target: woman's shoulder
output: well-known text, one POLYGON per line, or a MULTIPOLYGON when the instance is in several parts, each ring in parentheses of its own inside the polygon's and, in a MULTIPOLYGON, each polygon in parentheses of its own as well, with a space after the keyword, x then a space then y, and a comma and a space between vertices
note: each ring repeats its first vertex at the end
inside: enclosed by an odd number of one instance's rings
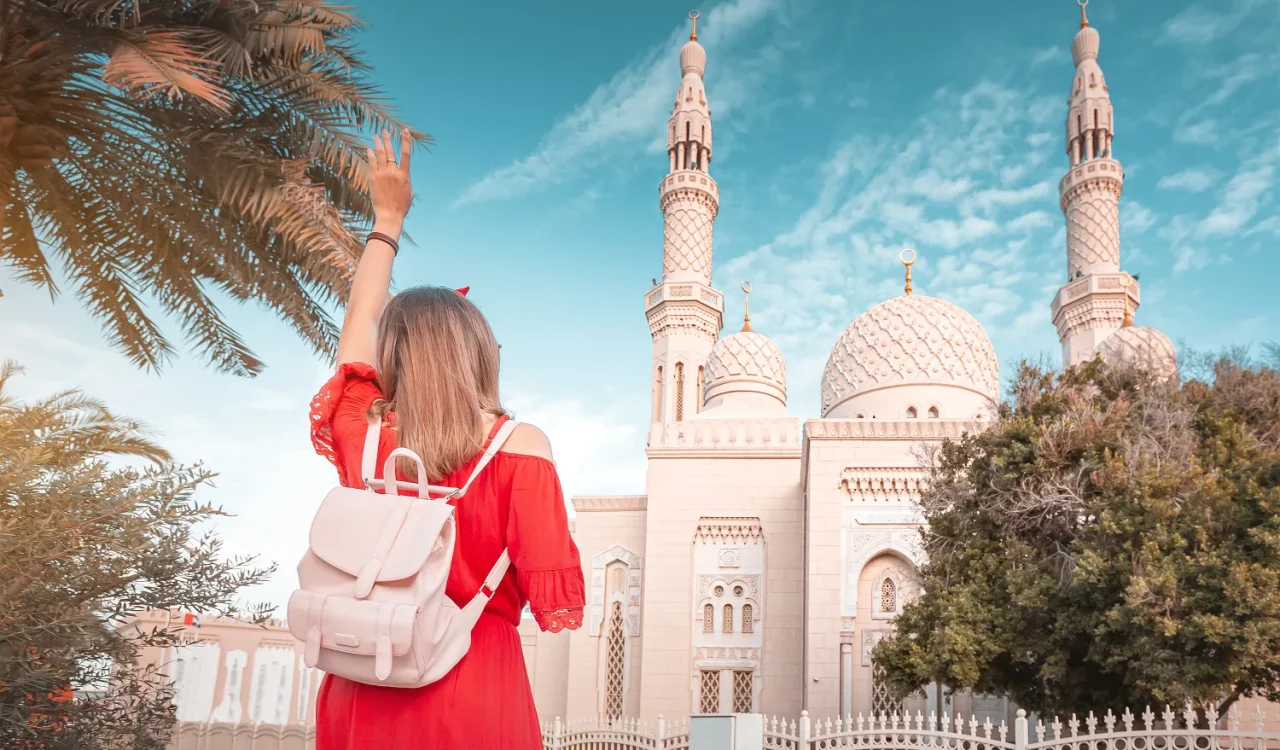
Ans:
POLYGON ((500 449, 500 453, 535 457, 554 462, 554 460, 549 439, 543 431, 534 425, 522 422, 517 425, 500 449))

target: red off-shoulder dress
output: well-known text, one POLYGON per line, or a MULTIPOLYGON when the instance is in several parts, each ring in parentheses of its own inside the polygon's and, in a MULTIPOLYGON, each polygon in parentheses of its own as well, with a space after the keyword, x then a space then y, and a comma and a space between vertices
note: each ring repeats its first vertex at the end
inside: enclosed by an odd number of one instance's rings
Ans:
MULTIPOLYGON (((538 721, 517 628, 526 601, 542 630, 578 629, 584 606, 584 585, 579 553, 570 535, 561 486, 553 463, 540 457, 499 452, 456 504, 457 544, 446 592, 460 607, 472 598, 504 548, 510 550, 511 568, 474 628, 470 651, 444 679, 416 690, 369 686, 326 674, 316 706, 317 750, 408 748, 499 750, 536 750, 542 747, 538 721)), ((317 451, 335 464, 343 486, 361 487, 360 470, 368 407, 381 396, 373 366, 345 363, 312 401, 311 438, 317 451)), ((432 484, 461 487, 472 470, 475 458, 449 476, 432 478, 432 484)), ((379 442, 377 472, 396 445, 396 433, 384 426, 379 442)))

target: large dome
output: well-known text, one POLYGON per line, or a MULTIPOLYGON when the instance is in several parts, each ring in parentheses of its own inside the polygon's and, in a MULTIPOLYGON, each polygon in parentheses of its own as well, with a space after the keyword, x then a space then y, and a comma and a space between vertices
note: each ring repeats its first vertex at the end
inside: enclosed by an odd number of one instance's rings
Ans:
POLYGON ((723 406, 746 407, 752 411, 786 409, 786 369, 784 357, 775 342, 766 336, 750 331, 743 331, 722 338, 713 347, 706 362, 705 377, 705 402, 708 410, 723 406))
POLYGON ((1096 349, 1104 362, 1111 365, 1128 364, 1136 365, 1162 379, 1169 379, 1177 376, 1177 359, 1175 347, 1163 333, 1156 329, 1143 326, 1128 326, 1120 329, 1102 341, 1096 349))
POLYGON ((998 396, 998 363, 992 346, 980 323, 958 306, 936 298, 906 295, 882 302, 854 320, 834 344, 821 381, 823 417, 858 418, 937 417, 970 419, 985 411, 998 396))

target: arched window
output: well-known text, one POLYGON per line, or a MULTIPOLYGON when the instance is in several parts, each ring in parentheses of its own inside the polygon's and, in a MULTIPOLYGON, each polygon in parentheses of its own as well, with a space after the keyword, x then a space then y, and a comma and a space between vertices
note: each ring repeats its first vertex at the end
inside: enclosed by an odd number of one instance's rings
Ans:
POLYGON ((709 634, 714 632, 714 607, 712 603, 707 603, 704 608, 703 617, 703 633, 709 634))
POLYGON ((697 371, 697 383, 696 396, 695 413, 700 413, 703 403, 705 397, 704 392, 705 381, 704 380, 704 366, 700 365, 697 371))
POLYGON ((653 395, 653 413, 652 422, 658 422, 662 420, 662 403, 663 381, 663 370, 662 366, 658 366, 656 372, 653 395))
POLYGON ((880 607, 881 612, 888 613, 892 613, 897 611, 897 596, 896 585, 891 578, 885 578, 880 585, 879 600, 880 607))
POLYGON ((929 408, 928 413, 928 418, 939 418, 939 412, 938 407, 934 406, 929 408))
POLYGON ((683 396, 684 390, 683 363, 676 363, 674 372, 675 378, 675 421, 683 421, 683 396))
POLYGON ((918 417, 918 413, 916 407, 912 406, 907 409, 907 418, 914 419, 918 417))
POLYGON ((606 716, 610 721, 622 718, 624 701, 624 683, 625 637, 621 602, 614 601, 608 626, 604 706, 606 716))
POLYGON ((742 625, 741 632, 745 634, 749 634, 753 633, 753 609, 752 605, 748 603, 743 605, 742 612, 742 625))
POLYGON ((733 627, 734 621, 733 608, 731 604, 725 604, 723 610, 723 624, 722 631, 729 634, 733 633, 733 627))

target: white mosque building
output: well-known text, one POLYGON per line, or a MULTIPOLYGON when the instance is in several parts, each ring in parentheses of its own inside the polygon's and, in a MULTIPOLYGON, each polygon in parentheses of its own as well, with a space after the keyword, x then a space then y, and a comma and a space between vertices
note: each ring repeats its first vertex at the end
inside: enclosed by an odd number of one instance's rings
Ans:
MULTIPOLYGON (((541 717, 680 718, 694 713, 759 712, 796 718, 804 708, 817 717, 891 711, 896 707, 878 679, 870 651, 892 628, 894 618, 917 593, 922 448, 964 434, 988 419, 998 396, 998 359, 980 323, 953 303, 911 293, 909 262, 905 295, 881 302, 853 320, 834 343, 822 377, 820 416, 803 420, 788 416, 786 361, 776 344, 745 321, 739 331, 723 336, 723 295, 712 283, 713 233, 720 195, 710 169, 713 155, 712 120, 702 79, 708 56, 694 32, 680 52, 681 76, 667 130, 669 171, 659 185, 664 241, 662 281, 644 295, 652 337, 652 408, 644 495, 574 497, 574 531, 589 588, 586 625, 569 633, 540 633, 531 619, 520 627, 527 665, 541 717)), ((1137 281, 1121 270, 1118 208, 1124 172, 1112 154, 1113 110, 1098 59, 1099 33, 1084 20, 1072 46, 1076 70, 1066 115, 1067 172, 1060 183, 1060 204, 1067 221, 1067 269, 1051 310, 1067 366, 1091 359, 1131 359, 1166 376, 1177 372, 1173 346, 1163 333, 1131 324, 1140 300, 1137 281)), ((177 666, 178 717, 183 720, 307 724, 319 681, 280 622, 265 630, 214 620, 199 630, 198 643, 155 658, 177 666)), ((1010 712, 1004 699, 934 690, 907 702, 906 708, 975 715, 997 723, 1010 712)))
MULTIPOLYGON (((524 629, 525 649, 540 715, 656 718, 723 712, 826 716, 891 711, 896 707, 877 677, 870 650, 891 631, 893 619, 917 592, 922 447, 969 432, 991 415, 998 396, 998 359, 981 325, 963 309, 944 300, 911 294, 909 250, 905 295, 879 303, 855 319, 834 343, 822 377, 820 417, 803 420, 788 416, 786 362, 777 344, 745 322, 740 331, 722 337, 723 294, 712 283, 713 231, 720 195, 710 169, 713 159, 712 121, 702 80, 708 56, 697 40, 696 29, 680 52, 681 77, 667 131, 669 172, 658 188, 664 223, 663 278, 644 298, 653 341, 652 410, 645 495, 574 497, 575 530, 589 589, 585 627, 565 637, 524 629)), ((1173 346, 1163 333, 1131 324, 1140 300, 1137 281, 1121 270, 1118 210, 1124 172, 1112 154, 1113 112, 1098 56, 1099 34, 1083 19, 1072 46, 1076 70, 1066 115, 1067 172, 1060 184, 1060 204, 1067 221, 1067 270, 1051 309, 1067 366, 1101 355, 1106 360, 1133 359, 1166 375, 1177 371, 1173 346)), ((939 696, 935 688, 906 707, 961 712, 1000 721, 1010 709, 1004 700, 980 696, 939 696)))

